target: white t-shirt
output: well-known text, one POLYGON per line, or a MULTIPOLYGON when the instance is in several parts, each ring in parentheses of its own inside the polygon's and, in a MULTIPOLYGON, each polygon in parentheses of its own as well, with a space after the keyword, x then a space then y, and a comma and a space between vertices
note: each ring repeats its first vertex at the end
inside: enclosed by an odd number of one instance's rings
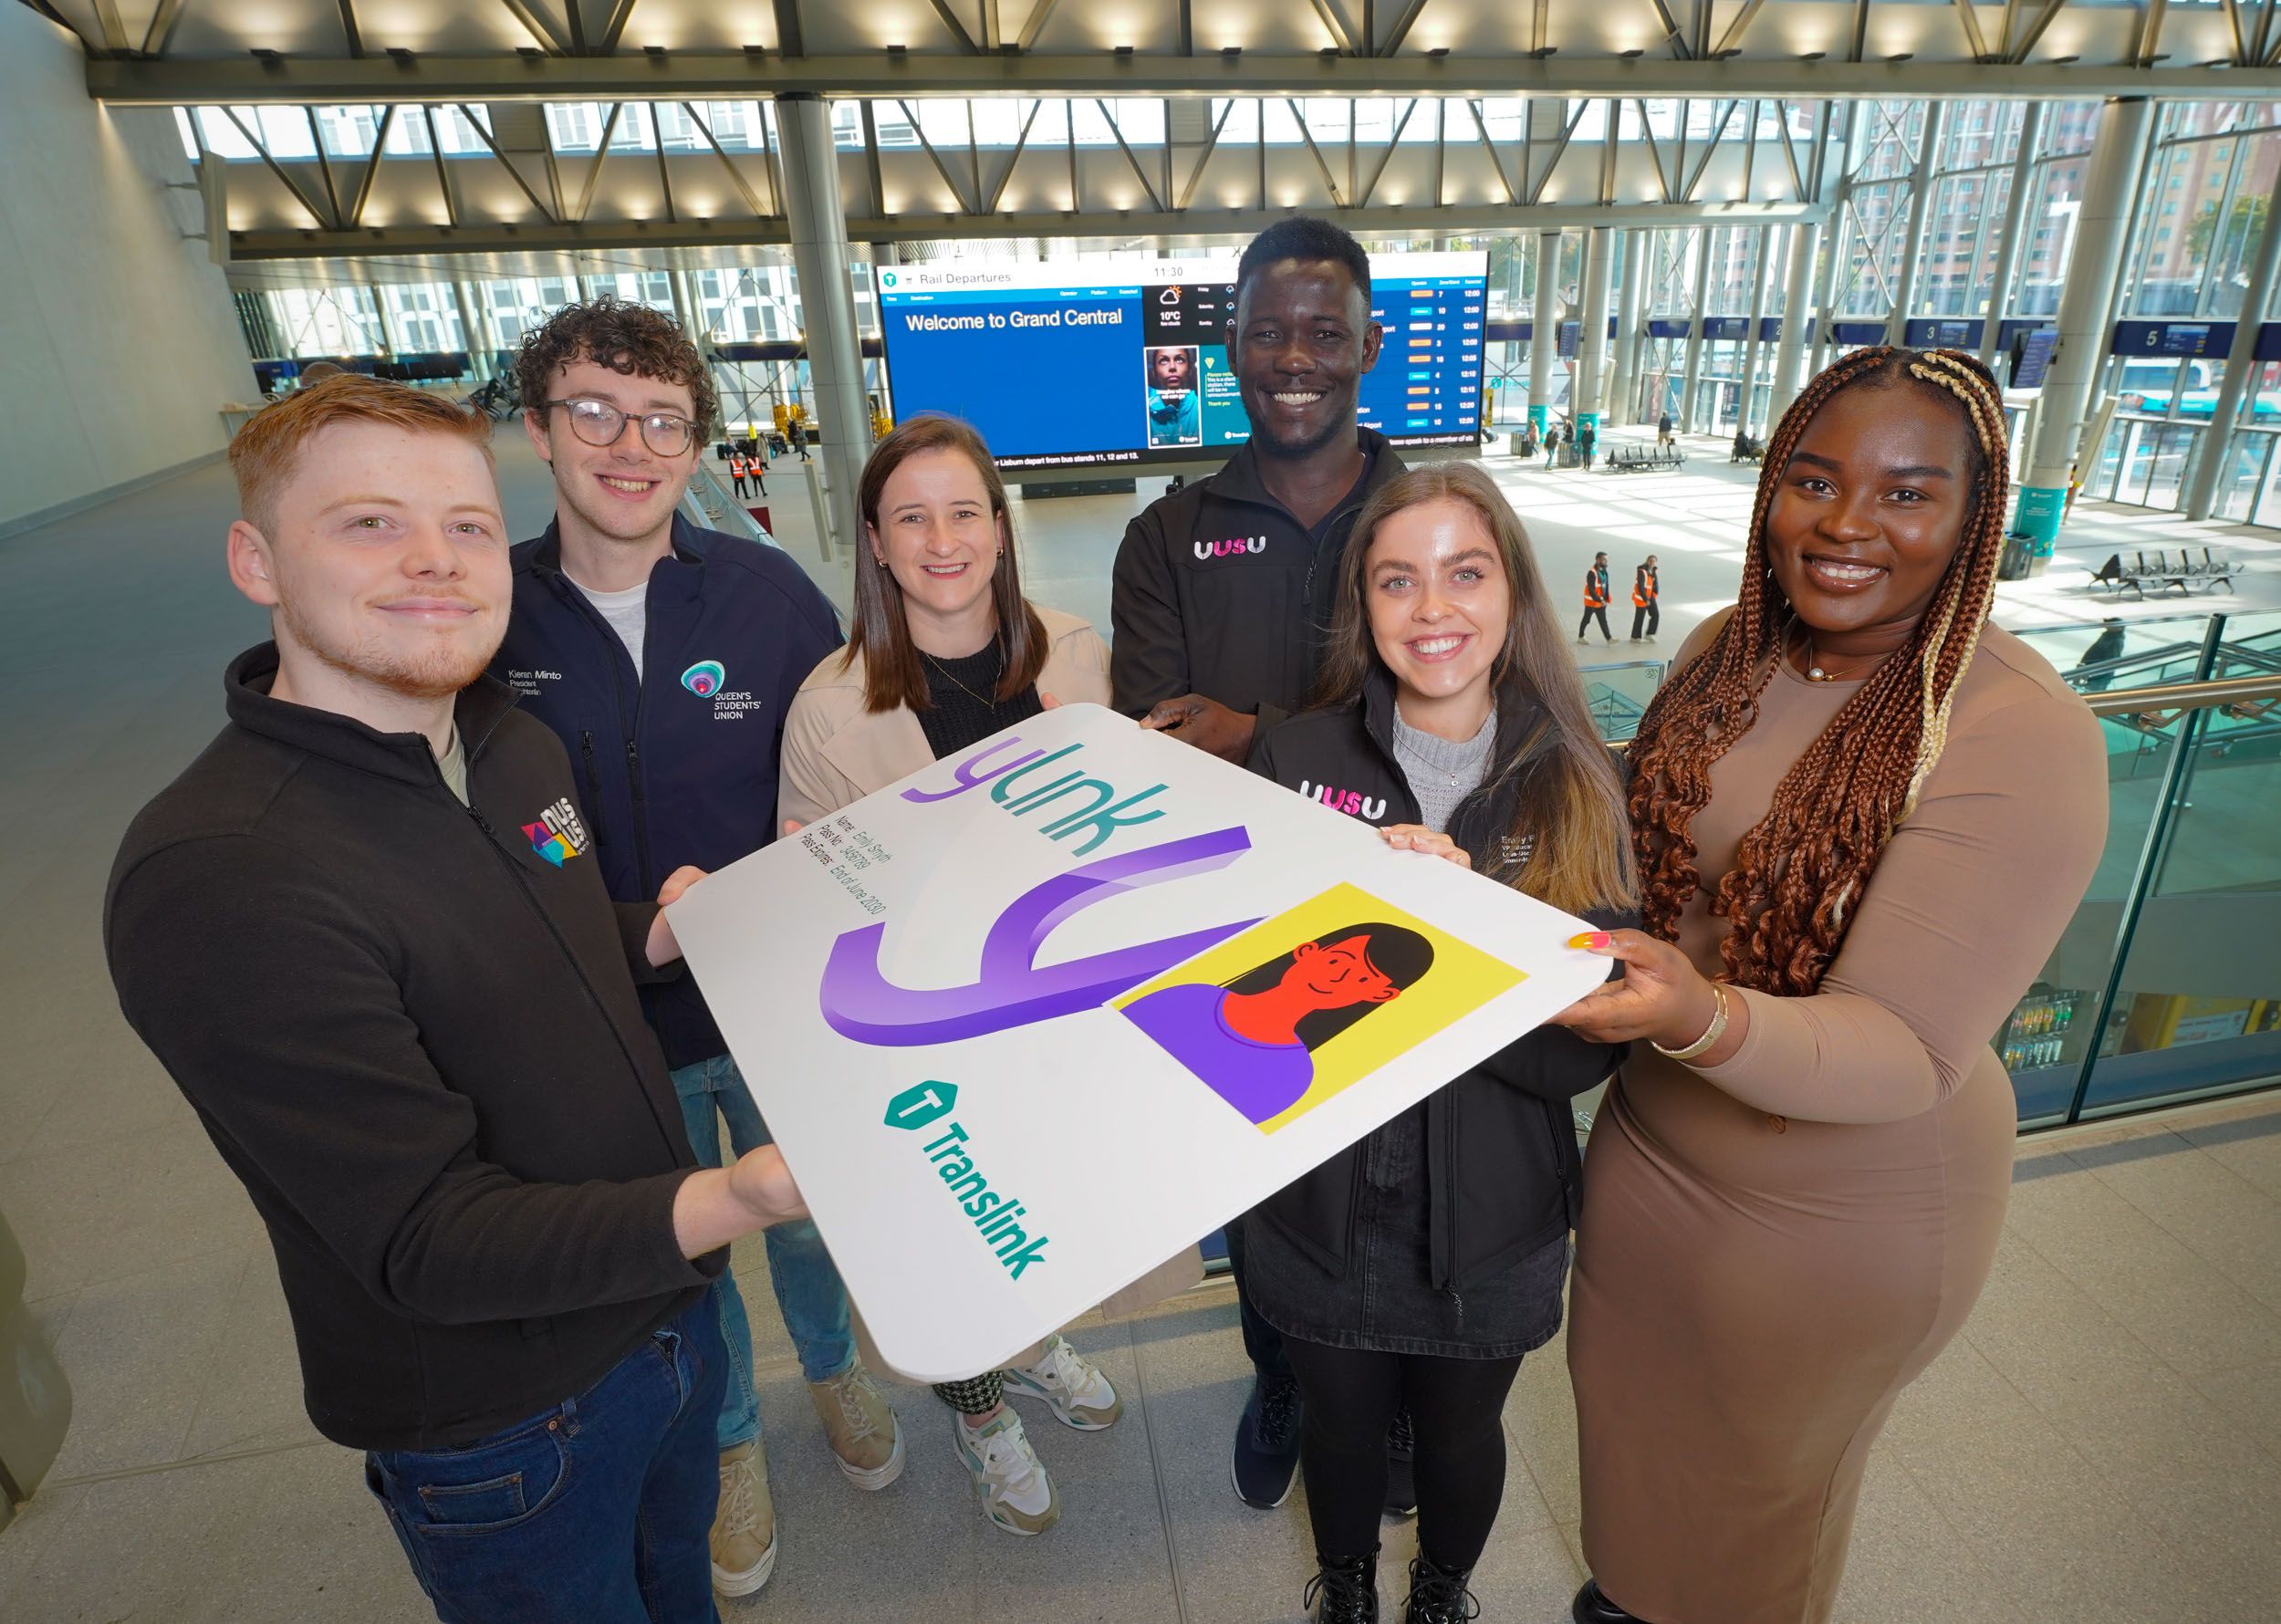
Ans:
POLYGON ((641 672, 646 621, 646 581, 619 592, 603 592, 587 587, 572 578, 572 582, 614 630, 627 648, 638 675, 641 672))

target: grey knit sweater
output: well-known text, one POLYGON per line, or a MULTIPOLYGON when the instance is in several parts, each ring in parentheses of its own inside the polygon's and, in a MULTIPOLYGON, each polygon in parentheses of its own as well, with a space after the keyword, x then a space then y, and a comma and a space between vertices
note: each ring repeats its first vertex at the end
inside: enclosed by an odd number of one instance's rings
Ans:
POLYGON ((1438 832, 1445 832, 1455 808, 1484 781, 1495 744, 1497 717, 1494 705, 1477 733, 1468 740, 1456 743, 1414 728, 1405 721, 1396 705, 1393 736, 1395 756, 1419 803, 1425 826, 1438 832))

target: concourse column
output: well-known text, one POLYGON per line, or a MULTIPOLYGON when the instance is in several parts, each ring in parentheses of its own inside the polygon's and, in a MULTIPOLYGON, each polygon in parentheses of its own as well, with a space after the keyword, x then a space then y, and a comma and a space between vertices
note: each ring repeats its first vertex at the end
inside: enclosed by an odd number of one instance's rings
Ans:
POLYGON ((1800 371, 1808 324, 1818 315, 1810 305, 1811 276, 1820 237, 1819 224, 1809 221, 1791 227, 1786 295, 1773 374, 1770 383, 1767 424, 1769 433, 1785 414, 1803 385, 1800 371))
POLYGON ((1846 130, 1839 161, 1839 169, 1830 198, 1828 251, 1823 256, 1814 300, 1816 319, 1810 370, 1816 376, 1828 365, 1835 344, 1834 331, 1837 273, 1845 240, 1844 222, 1850 204, 1853 174, 1862 162, 1863 102, 1855 101, 1843 104, 1846 130))
POLYGON ((485 327, 479 324, 477 313, 480 306, 470 301, 466 283, 454 279, 451 284, 461 325, 463 339, 470 354, 470 370, 478 380, 490 378, 494 348, 485 327))
POLYGON ((837 545, 852 552, 861 546, 861 526, 856 505, 857 483, 870 444, 845 216, 828 110, 823 99, 812 92, 784 92, 774 98, 780 136, 786 208, 796 269, 799 276, 802 324, 822 438, 822 465, 828 490, 828 512, 837 545))
POLYGON ((1654 251, 1655 234, 1652 230, 1634 230, 1625 234, 1614 376, 1608 393, 1613 421, 1620 425, 1638 422, 1639 359, 1643 313, 1643 290, 1654 251))
POLYGON ((2275 212, 2281 204, 2281 176, 2277 176, 2265 210, 2263 230, 2210 423, 2199 436, 2186 472, 2182 513, 2189 520, 2204 520, 2211 515, 2255 359, 2258 335, 2281 259, 2281 234, 2275 212))
POLYGON ((1939 149, 1944 128, 1945 102, 1932 101, 1925 104, 1925 122, 1913 178, 1899 284, 1887 330, 1887 343, 1895 346, 1905 345, 1907 325, 1915 298, 1921 252, 1939 149))
POLYGON ((1704 344, 1710 268, 1716 228, 1700 226, 1696 228, 1697 265, 1690 318, 1690 334, 1685 353, 1683 387, 1679 423, 1681 432, 1697 432, 1696 412, 1704 344))
POLYGON ((1549 423, 1553 363, 1557 353, 1558 310, 1557 286, 1561 234, 1556 230, 1538 234, 1536 269, 1536 284, 1531 328, 1527 419, 1541 438, 1549 423))
POLYGON ((2148 138, 2153 125, 2153 104, 2146 98, 2109 99, 2102 111, 2079 214, 2079 226, 2057 318, 2058 336, 2039 411, 2040 421, 2015 511, 2013 532, 2027 539, 2036 570, 2054 551, 2095 379, 2104 359, 2109 336, 2105 322, 2118 282, 2148 138))
POLYGON ((1574 413, 1579 432, 1588 422, 1597 434, 1604 413, 1605 377, 1608 350, 1607 333, 1612 270, 1610 260, 1613 233, 1609 227, 1588 229, 1581 294, 1581 316, 1574 413))
POLYGON ((2034 154, 2040 130, 2042 103, 2031 100, 2023 104, 2023 118, 2000 241, 1999 251, 1979 353, 1981 362, 1994 370, 2003 324, 2011 294, 2025 220, 2027 193, 2034 179, 2034 154))
POLYGON ((1738 428, 1747 433, 1751 427, 1755 407, 1765 309, 1777 238, 1777 228, 1771 224, 1760 228, 1748 329, 1745 339, 1741 390, 1738 405, 1738 428))

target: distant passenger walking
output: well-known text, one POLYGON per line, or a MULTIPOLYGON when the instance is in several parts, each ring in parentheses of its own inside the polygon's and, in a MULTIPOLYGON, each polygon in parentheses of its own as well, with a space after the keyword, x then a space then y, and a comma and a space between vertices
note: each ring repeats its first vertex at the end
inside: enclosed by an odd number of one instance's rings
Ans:
POLYGON ((1559 425, 1548 423, 1544 439, 1544 447, 1549 469, 1557 466, 1559 448, 1561 442, 1561 430, 1559 425))
POLYGON ((1667 410, 1659 415, 1658 425, 1659 446, 1668 446, 1673 443, 1673 421, 1667 410))
POLYGON ((1633 641, 1643 640, 1641 628, 1645 628, 1645 640, 1651 640, 1660 627, 1658 562, 1656 556, 1651 555, 1636 569, 1631 599, 1635 610, 1630 637, 1633 641))
POLYGON ((1610 598, 1609 576, 1607 553, 1597 553, 1593 564, 1588 570, 1584 587, 1584 612, 1579 623, 1577 641, 1587 641, 1586 631, 1596 618, 1605 641, 1612 643, 1612 636, 1606 615, 1606 609, 1610 598))

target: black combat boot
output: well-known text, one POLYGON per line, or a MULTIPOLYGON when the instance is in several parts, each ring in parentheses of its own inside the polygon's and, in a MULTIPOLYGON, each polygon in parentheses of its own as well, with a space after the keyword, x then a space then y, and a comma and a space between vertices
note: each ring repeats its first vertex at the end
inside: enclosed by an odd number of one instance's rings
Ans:
POLYGON ((1466 1624, 1479 1616, 1479 1603, 1467 1588, 1471 1569, 1442 1568, 1422 1554, 1411 1562, 1410 1572, 1410 1590, 1405 1611, 1405 1624, 1466 1624))
POLYGON ((1318 1557, 1319 1572, 1308 1584, 1303 1597, 1303 1605, 1309 1608, 1309 1624, 1377 1624, 1379 1613, 1376 1588, 1377 1552, 1367 1555, 1343 1557, 1318 1557))

